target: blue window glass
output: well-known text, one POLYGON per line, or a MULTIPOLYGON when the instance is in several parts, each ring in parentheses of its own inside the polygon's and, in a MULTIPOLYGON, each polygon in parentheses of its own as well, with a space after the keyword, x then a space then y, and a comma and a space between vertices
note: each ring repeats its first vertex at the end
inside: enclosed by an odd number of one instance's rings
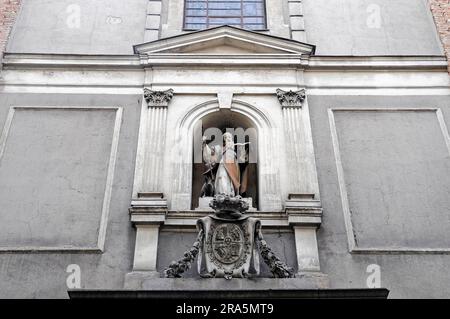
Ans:
POLYGON ((266 29, 265 0, 185 0, 184 23, 184 28, 188 30, 198 30, 221 25, 231 25, 253 30, 262 30, 266 29))

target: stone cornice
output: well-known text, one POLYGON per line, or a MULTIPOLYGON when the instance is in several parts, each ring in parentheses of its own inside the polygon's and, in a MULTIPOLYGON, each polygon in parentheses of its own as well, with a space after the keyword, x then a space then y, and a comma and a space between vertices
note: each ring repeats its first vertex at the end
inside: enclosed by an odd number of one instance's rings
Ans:
POLYGON ((227 55, 213 54, 167 54, 135 55, 86 55, 52 54, 5 53, 2 61, 4 69, 11 69, 56 68, 60 69, 69 68, 79 68, 96 70, 101 69, 141 69, 154 66, 176 66, 203 65, 207 66, 228 65, 278 66, 299 67, 308 70, 334 69, 339 70, 347 69, 356 70, 383 70, 387 69, 400 70, 408 69, 413 70, 422 69, 446 71, 447 63, 445 56, 362 56, 358 57, 352 56, 314 56, 308 57, 300 55, 290 54, 231 54, 227 55))
POLYGON ((437 69, 444 70, 447 62, 445 56, 311 56, 308 61, 308 69, 314 70, 317 69, 335 69, 340 70, 344 69, 361 70, 409 69, 413 70, 420 69, 437 69))
POLYGON ((188 60, 186 55, 155 55, 149 63, 148 56, 142 57, 131 55, 123 56, 7 53, 3 60, 3 68, 0 75, 0 91, 12 93, 142 94, 143 87, 150 86, 153 90, 162 91, 172 88, 179 94, 215 94, 225 87, 229 90, 239 92, 244 84, 232 82, 229 73, 237 74, 245 69, 245 92, 249 94, 273 95, 278 87, 286 91, 305 88, 309 95, 366 95, 398 95, 412 94, 419 95, 450 95, 450 78, 447 72, 445 56, 350 57, 326 57, 322 56, 302 57, 267 55, 250 56, 238 55, 221 57, 216 55, 190 55, 188 60), (213 82, 208 78, 212 70, 217 75, 213 82), (181 77, 168 76, 182 70, 181 77), (270 77, 270 82, 261 76, 261 72, 270 77), (187 75, 195 75, 197 80, 193 81, 187 75))
POLYGON ((4 68, 59 68, 81 68, 98 69, 109 68, 120 69, 124 68, 137 69, 143 69, 138 55, 81 55, 59 54, 41 54, 19 53, 5 53, 2 62, 4 68))

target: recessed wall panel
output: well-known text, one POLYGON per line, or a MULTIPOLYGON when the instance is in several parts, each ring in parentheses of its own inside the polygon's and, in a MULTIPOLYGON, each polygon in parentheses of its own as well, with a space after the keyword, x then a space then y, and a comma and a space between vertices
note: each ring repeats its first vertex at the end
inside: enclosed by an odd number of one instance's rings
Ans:
POLYGON ((3 131, 3 154, 0 159, 0 248, 11 247, 37 249, 44 247, 60 248, 97 247, 102 217, 116 116, 116 109, 62 108, 15 108, 10 112, 9 129, 3 131))
POLYGON ((439 119, 439 111, 434 109, 400 110, 344 110, 334 109, 333 113, 336 136, 335 150, 338 155, 338 165, 342 168, 341 185, 341 194, 347 194, 347 209, 343 207, 350 223, 349 236, 354 236, 355 246, 360 249, 404 250, 437 249, 450 248, 450 158, 445 123, 439 119))

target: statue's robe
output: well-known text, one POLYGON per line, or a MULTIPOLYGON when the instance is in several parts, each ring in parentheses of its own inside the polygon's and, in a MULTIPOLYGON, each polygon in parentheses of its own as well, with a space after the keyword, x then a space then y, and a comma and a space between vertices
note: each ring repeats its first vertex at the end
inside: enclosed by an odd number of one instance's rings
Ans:
POLYGON ((241 172, 234 148, 226 148, 222 150, 222 147, 215 145, 212 149, 205 145, 203 152, 203 157, 205 162, 211 165, 218 164, 216 167, 214 172, 215 176, 215 181, 214 186, 216 194, 223 194, 232 196, 236 196, 246 192, 248 183, 248 166, 241 172))
POLYGON ((236 159, 236 155, 233 149, 225 149, 222 156, 222 161, 234 188, 235 195, 239 195, 240 191, 241 182, 240 175, 240 171, 239 166, 236 159))

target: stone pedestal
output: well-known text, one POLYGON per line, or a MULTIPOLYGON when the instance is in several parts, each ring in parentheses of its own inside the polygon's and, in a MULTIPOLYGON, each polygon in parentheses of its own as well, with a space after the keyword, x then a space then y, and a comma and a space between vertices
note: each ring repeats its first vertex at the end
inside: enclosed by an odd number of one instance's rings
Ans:
POLYGON ((164 198, 162 193, 153 193, 139 193, 137 199, 133 199, 130 210, 130 218, 131 222, 136 229, 136 238, 132 272, 125 276, 125 287, 134 286, 133 282, 142 278, 159 278, 160 274, 156 271, 159 231, 160 225, 164 223, 167 213, 167 202, 164 198))
POLYGON ((298 276, 306 275, 311 276, 326 277, 326 275, 321 273, 319 258, 319 252, 317 242, 317 235, 316 233, 321 224, 322 210, 321 203, 319 200, 315 200, 314 194, 290 194, 288 199, 285 203, 285 210, 288 217, 289 225, 293 227, 294 231, 298 266, 298 276))

